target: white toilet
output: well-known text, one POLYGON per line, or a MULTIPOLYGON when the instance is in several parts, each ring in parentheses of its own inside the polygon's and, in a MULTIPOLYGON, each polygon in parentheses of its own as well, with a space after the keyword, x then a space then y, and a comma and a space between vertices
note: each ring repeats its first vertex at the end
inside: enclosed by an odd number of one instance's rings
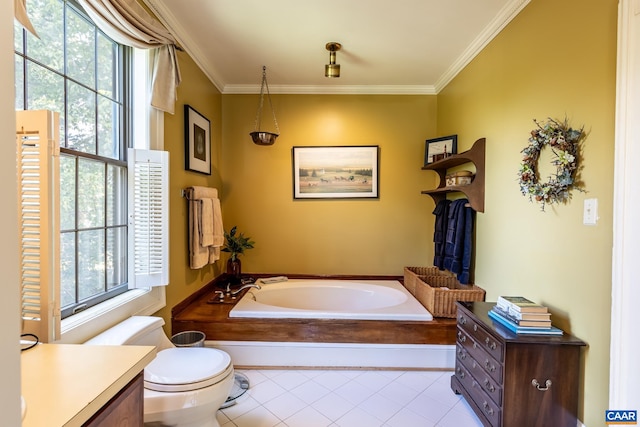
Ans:
POLYGON ((217 349, 197 347, 175 347, 163 331, 164 320, 158 317, 142 316, 133 316, 98 335, 85 343, 91 345, 153 345, 157 347, 157 357, 144 368, 144 423, 154 426, 199 427, 219 427, 215 414, 228 397, 234 382, 234 369, 229 355, 225 352, 217 349))

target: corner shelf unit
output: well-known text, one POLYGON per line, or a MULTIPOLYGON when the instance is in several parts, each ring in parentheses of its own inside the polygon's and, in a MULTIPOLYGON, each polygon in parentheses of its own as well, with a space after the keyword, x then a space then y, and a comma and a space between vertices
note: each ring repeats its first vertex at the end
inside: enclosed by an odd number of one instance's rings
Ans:
POLYGON ((485 138, 479 138, 469 150, 426 165, 421 169, 435 171, 439 176, 439 184, 437 188, 432 190, 427 190, 420 192, 432 197, 436 204, 441 200, 445 199, 448 193, 460 192, 466 195, 469 201, 470 206, 477 212, 484 212, 485 176, 485 138), (473 163, 477 169, 473 180, 471 184, 462 186, 446 186, 446 175, 448 169, 465 164, 466 163, 473 163))

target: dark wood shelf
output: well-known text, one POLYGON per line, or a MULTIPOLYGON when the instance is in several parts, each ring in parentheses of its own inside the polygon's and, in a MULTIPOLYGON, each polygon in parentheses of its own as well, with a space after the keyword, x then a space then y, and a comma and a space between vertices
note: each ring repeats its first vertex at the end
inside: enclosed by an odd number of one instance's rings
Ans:
POLYGON ((422 191, 421 193, 431 196, 434 200, 436 204, 441 200, 445 199, 447 194, 460 192, 466 195, 472 208, 478 212, 484 212, 485 174, 485 150, 486 138, 479 138, 469 150, 429 164, 421 168, 424 170, 431 170, 439 174, 439 186, 435 189, 422 191), (463 186, 446 186, 446 175, 448 169, 465 164, 466 163, 473 163, 476 168, 476 173, 471 184, 463 186))

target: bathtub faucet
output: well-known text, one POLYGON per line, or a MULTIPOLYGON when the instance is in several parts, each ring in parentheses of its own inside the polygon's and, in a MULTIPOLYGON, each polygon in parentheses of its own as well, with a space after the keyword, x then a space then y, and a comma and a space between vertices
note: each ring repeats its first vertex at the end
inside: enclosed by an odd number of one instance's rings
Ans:
POLYGON ((259 290, 261 289, 261 286, 257 284, 247 284, 234 291, 231 292, 231 296, 234 297, 238 294, 245 289, 250 288, 255 288, 259 290))

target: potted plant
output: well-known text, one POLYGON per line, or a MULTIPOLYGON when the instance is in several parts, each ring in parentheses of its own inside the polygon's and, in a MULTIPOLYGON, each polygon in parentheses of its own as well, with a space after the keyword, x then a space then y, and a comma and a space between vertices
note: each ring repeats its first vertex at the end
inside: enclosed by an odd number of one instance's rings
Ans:
POLYGON ((244 253, 248 249, 252 249, 255 242, 251 241, 249 237, 245 237, 243 233, 237 233, 237 226, 233 226, 228 233, 224 231, 225 244, 221 251, 232 254, 227 261, 227 273, 231 276, 234 281, 239 281, 241 276, 241 263, 239 256, 244 253))

